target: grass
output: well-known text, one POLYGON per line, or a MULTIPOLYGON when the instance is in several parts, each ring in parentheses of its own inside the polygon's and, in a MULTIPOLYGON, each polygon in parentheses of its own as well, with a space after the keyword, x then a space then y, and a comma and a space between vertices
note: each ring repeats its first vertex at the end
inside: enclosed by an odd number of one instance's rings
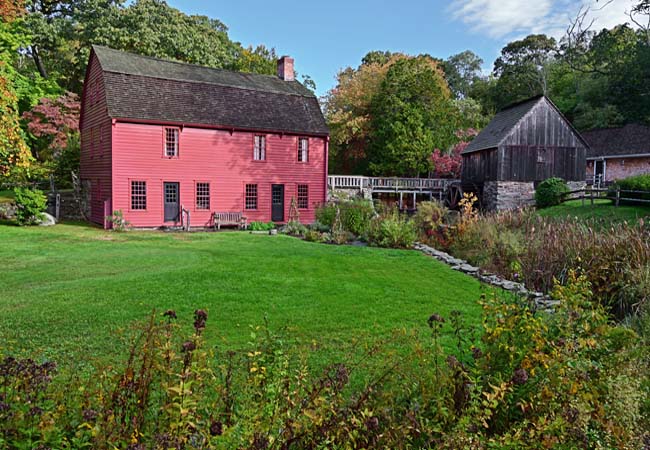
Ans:
MULTIPOLYGON (((292 345, 320 349, 318 358, 334 357, 344 351, 359 349, 400 329, 429 333, 425 321, 434 311, 448 318, 451 310, 460 310, 468 323, 479 324, 481 311, 477 302, 482 289, 477 281, 417 252, 316 244, 284 236, 253 235, 239 232, 216 233, 108 232, 80 224, 61 224, 51 228, 0 226, 0 257, 3 262, 0 296, 0 353, 7 351, 56 360, 62 365, 114 359, 123 355, 125 344, 119 337, 136 321, 144 320, 154 308, 159 312, 173 308, 189 329, 195 308, 206 308, 210 315, 205 335, 210 344, 223 348, 241 348, 247 344, 252 326, 261 325, 266 317, 271 328, 277 330, 286 327, 286 334, 292 345)), ((446 336, 441 344, 452 346, 452 336, 446 336)))
POLYGON ((560 205, 543 209, 538 212, 541 216, 558 218, 573 217, 586 220, 594 219, 608 223, 612 223, 625 221, 630 222, 635 222, 639 220, 650 216, 650 207, 646 206, 632 205, 622 205, 616 208, 611 200, 605 199, 595 200, 593 207, 587 199, 583 207, 581 200, 572 200, 560 205))
POLYGON ((11 203, 14 199, 15 196, 13 190, 0 190, 0 204, 3 203, 11 203))

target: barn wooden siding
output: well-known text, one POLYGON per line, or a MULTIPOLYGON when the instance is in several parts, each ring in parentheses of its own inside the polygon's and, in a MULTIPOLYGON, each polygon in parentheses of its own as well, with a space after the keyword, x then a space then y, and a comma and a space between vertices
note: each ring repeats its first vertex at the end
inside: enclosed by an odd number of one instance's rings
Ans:
POLYGON ((487 181, 506 181, 537 182, 552 177, 560 177, 568 181, 584 181, 586 166, 586 147, 577 133, 554 107, 545 99, 537 105, 513 127, 497 148, 483 150, 463 155, 462 180, 467 183, 481 184, 487 181))
POLYGON ((80 162, 80 177, 85 188, 89 190, 89 199, 90 221, 97 224, 105 225, 105 214, 104 207, 105 201, 110 200, 112 191, 111 160, 112 134, 111 119, 108 115, 103 75, 99 62, 96 56, 92 54, 82 93, 82 108, 80 126, 81 145, 80 162))

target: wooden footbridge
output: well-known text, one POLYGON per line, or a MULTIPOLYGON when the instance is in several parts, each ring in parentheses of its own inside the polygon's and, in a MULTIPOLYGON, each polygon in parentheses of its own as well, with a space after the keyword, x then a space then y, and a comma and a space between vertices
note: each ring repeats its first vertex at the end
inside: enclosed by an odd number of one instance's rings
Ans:
POLYGON ((331 191, 336 190, 355 191, 360 193, 367 198, 372 198, 372 194, 396 194, 399 198, 399 205, 401 210, 404 204, 404 195, 412 196, 413 201, 412 206, 416 205, 418 195, 424 196, 428 196, 430 200, 435 198, 442 201, 446 200, 448 196, 453 195, 454 186, 459 185, 459 180, 449 179, 421 178, 377 177, 338 175, 330 175, 328 178, 328 189, 331 191))

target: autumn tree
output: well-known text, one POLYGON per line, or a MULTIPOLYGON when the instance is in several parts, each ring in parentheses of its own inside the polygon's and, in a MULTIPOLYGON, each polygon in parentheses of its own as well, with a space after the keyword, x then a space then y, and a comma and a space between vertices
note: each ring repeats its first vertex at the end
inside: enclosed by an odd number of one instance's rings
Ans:
POLYGON ((25 175, 31 161, 29 150, 24 139, 23 133, 20 127, 18 111, 18 100, 13 83, 17 75, 11 64, 16 43, 11 32, 11 28, 20 14, 22 3, 9 0, 0 0, 0 40, 3 44, 0 48, 0 181, 25 175))
POLYGON ((378 175, 417 176, 427 173, 432 168, 431 155, 434 148, 450 148, 456 140, 455 135, 460 123, 460 118, 452 100, 450 92, 438 63, 428 56, 400 59, 389 67, 371 104, 369 159, 371 172, 378 175))
POLYGON ((324 112, 330 128, 330 167, 332 171, 340 173, 365 174, 368 169, 368 148, 370 140, 371 110, 372 101, 377 93, 389 67, 397 61, 406 58, 406 55, 374 51, 365 56, 361 65, 355 69, 348 67, 337 75, 337 86, 329 91, 323 99, 324 112))
POLYGON ((457 179, 461 177, 462 161, 462 152, 478 134, 477 130, 471 128, 458 131, 456 135, 459 141, 450 151, 446 151, 439 149, 434 150, 431 156, 431 160, 433 165, 433 176, 437 178, 453 178, 457 179))

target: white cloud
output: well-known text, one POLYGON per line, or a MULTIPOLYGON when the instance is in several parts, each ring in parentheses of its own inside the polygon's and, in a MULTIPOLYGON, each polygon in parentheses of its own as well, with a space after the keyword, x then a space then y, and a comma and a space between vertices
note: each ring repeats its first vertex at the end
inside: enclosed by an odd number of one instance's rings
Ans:
POLYGON ((522 36, 532 33, 544 33, 558 38, 563 35, 571 19, 575 17, 580 7, 590 7, 588 21, 594 20, 593 29, 610 28, 615 25, 629 21, 627 13, 635 2, 631 0, 613 0, 609 3, 605 0, 536 0, 454 0, 450 7, 452 17, 467 24, 474 33, 487 35, 492 38, 499 39, 516 36, 522 36))

